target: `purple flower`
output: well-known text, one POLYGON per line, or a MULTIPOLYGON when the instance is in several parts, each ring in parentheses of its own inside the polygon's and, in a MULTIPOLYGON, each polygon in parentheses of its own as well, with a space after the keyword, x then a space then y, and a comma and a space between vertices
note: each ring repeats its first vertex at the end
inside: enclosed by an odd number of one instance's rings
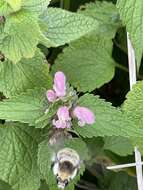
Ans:
POLYGON ((94 113, 90 110, 88 108, 84 107, 77 106, 74 110, 73 113, 74 116, 78 118, 79 122, 78 123, 79 126, 84 126, 86 124, 93 124, 95 121, 95 117, 94 113))
POLYGON ((57 97, 55 92, 52 90, 48 90, 46 94, 47 96, 48 101, 50 102, 54 102, 55 101, 57 97))
POLYGON ((55 91, 57 96, 60 97, 64 97, 66 94, 66 78, 63 72, 59 71, 55 73, 54 82, 53 88, 55 91))
POLYGON ((57 128, 70 128, 71 126, 71 118, 69 114, 69 108, 65 106, 63 106, 59 108, 57 112, 58 120, 53 119, 55 120, 53 120, 53 125, 57 128))

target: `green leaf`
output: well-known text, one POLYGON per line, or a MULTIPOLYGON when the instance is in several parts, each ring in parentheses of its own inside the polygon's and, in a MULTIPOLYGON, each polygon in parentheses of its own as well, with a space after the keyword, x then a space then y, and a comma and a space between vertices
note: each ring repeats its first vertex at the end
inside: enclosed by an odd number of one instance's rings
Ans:
POLYGON ((34 56, 39 39, 40 31, 40 29, 37 21, 37 17, 31 13, 23 10, 11 15, 6 19, 4 31, 7 35, 3 40, 2 44, 0 45, 0 49, 5 56, 6 57, 15 63, 19 61, 22 57, 26 58, 30 58, 34 56))
POLYGON ((52 163, 52 156, 54 155, 52 149, 50 148, 47 140, 46 140, 42 142, 41 142, 38 147, 38 165, 41 175, 43 179, 47 179, 48 177, 48 173, 50 172, 52 163))
POLYGON ((56 47, 57 46, 63 45, 77 39, 93 30, 96 27, 98 27, 98 25, 97 21, 89 17, 76 13, 72 13, 68 11, 63 10, 59 8, 49 8, 41 17, 41 22, 43 22, 45 26, 46 23, 47 25, 47 27, 41 27, 42 30, 46 37, 51 40, 51 43, 54 43, 56 47))
POLYGON ((27 0, 29 1, 25 0, 22 0, 22 8, 27 9, 27 10, 42 14, 42 12, 44 12, 47 8, 47 7, 50 3, 51 0, 35 0, 37 1, 33 0, 27 0))
POLYGON ((117 7, 119 10, 120 15, 124 25, 125 25, 128 32, 129 32, 132 43, 134 47, 137 61, 138 67, 139 68, 142 56, 143 50, 143 35, 142 37, 143 29, 143 18, 142 20, 143 14, 143 2, 139 0, 118 0, 117 5, 117 7))
POLYGON ((36 131, 32 128, 25 126, 27 125, 13 124, 7 124, 0 128, 0 147, 1 145, 0 154, 0 179, 8 183, 12 186, 13 190, 28 190, 26 189, 34 190, 39 188, 40 184, 39 171, 38 171, 36 155, 37 155, 37 148, 36 135, 38 138, 38 131, 36 131))
POLYGON ((112 41, 110 40, 91 35, 82 38, 70 44, 69 47, 65 48, 63 54, 59 55, 60 56, 56 59, 56 63, 53 67, 54 72, 60 70, 62 70, 66 75, 71 84, 79 90, 77 91, 83 91, 83 92, 95 90, 93 89, 98 88, 101 86, 105 83, 109 81, 113 78, 114 74, 115 63, 111 56, 112 52, 112 41))
MULTIPOLYGON (((114 37, 116 32, 120 25, 120 19, 119 14, 116 7, 114 3, 103 1, 104 2, 97 1, 94 3, 89 3, 85 5, 81 6, 78 12, 81 14, 92 17, 92 18, 97 20, 99 24, 99 28, 95 27, 95 31, 102 36, 104 35, 104 37, 112 38, 114 37)), ((94 33, 93 35, 95 35, 94 33)))
MULTIPOLYGON (((143 130, 143 110, 143 81, 141 81, 139 82, 133 86, 133 90, 131 91, 127 94, 127 98, 123 105, 123 110, 125 114, 129 117, 130 121, 134 123, 134 126, 135 124, 137 128, 142 128, 143 130)), ((143 154, 143 138, 141 137, 142 138, 136 137, 138 138, 133 138, 132 141, 134 145, 139 146, 140 149, 143 154)))
POLYGON ((0 91, 3 92, 6 97, 10 97, 14 95, 20 94, 22 92, 26 91, 27 89, 31 89, 36 87, 40 88, 41 87, 50 88, 52 83, 49 74, 48 64, 45 63, 45 58, 43 54, 39 51, 37 50, 35 55, 33 58, 29 59, 25 59, 23 58, 18 64, 14 64, 11 62, 7 60, 3 62, 0 63, 0 91))
POLYGON ((81 97, 79 101, 79 105, 87 107, 93 111, 95 115, 96 119, 95 124, 82 127, 76 126, 75 129, 77 133, 84 137, 86 137, 90 138, 94 136, 112 136, 131 137, 142 137, 143 133, 143 130, 138 128, 135 124, 131 122, 125 114, 124 114, 118 109, 112 106, 111 105, 110 103, 106 102, 98 97, 99 96, 95 96, 86 94, 82 97, 81 97))
POLYGON ((9 0, 0 0, 0 15, 7 15, 14 12, 19 10, 21 7, 21 0, 11 0, 13 1, 9 0))
POLYGON ((111 136, 113 137, 105 137, 104 139, 105 145, 104 143, 104 148, 105 150, 109 150, 121 156, 125 156, 130 155, 132 154, 134 149, 132 144, 131 143, 129 139, 122 137, 117 137, 111 136))
POLYGON ((7 183, 3 182, 5 181, 0 180, 0 190, 12 190, 11 186, 7 183))
POLYGON ((143 110, 142 112, 143 108, 143 81, 139 82, 133 86, 133 90, 131 91, 127 94, 127 98, 123 105, 123 111, 124 111, 127 116, 128 114, 129 119, 133 122, 134 122, 137 127, 139 128, 143 128, 143 110))
MULTIPOLYGON (((101 181, 102 182, 101 186, 102 187, 104 182, 105 185, 104 186, 109 188, 106 189, 111 190, 137 190, 138 188, 137 189, 136 177, 131 176, 127 174, 128 173, 121 171, 117 172, 107 171, 106 169, 104 176, 102 178, 103 182, 101 181)), ((101 188, 101 190, 104 190, 104 187, 103 189, 101 188)))
POLYGON ((0 102, 0 118, 9 121, 17 121, 25 123, 29 123, 30 125, 34 125, 37 118, 41 117, 45 114, 44 113, 48 106, 48 101, 47 101, 45 92, 47 92, 43 89, 44 90, 36 89, 32 89, 34 90, 29 90, 25 93, 19 95, 10 99, 0 102))
POLYGON ((21 0, 11 0, 13 1, 9 0, 3 0, 8 3, 15 13, 17 11, 21 8, 21 0))
POLYGON ((66 141, 65 142, 65 147, 67 147, 75 150, 79 155, 81 159, 81 160, 85 161, 84 160, 88 159, 89 154, 88 156, 88 150, 85 142, 79 138, 73 138, 71 139, 70 139, 66 141))

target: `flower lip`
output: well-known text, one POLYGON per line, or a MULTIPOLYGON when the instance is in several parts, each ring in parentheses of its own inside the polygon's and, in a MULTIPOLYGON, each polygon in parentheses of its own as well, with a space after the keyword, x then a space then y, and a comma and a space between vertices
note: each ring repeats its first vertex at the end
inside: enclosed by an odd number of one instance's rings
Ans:
POLYGON ((95 116, 93 112, 89 109, 85 107, 82 107, 78 106, 74 109, 73 114, 74 116, 78 118, 79 122, 78 121, 79 126, 84 126, 86 124, 90 124, 90 125, 94 123, 95 121, 95 116))
POLYGON ((64 97, 66 94, 66 77, 63 72, 59 71, 55 73, 54 79, 54 83, 53 88, 55 91, 57 96, 60 97, 64 97))
POLYGON ((67 106, 63 106, 59 108, 57 112, 58 120, 53 119, 55 120, 53 120, 53 125, 57 128, 70 128, 71 126, 71 118, 69 112, 69 108, 67 106))
POLYGON ((50 102, 54 102, 55 101, 57 97, 55 92, 52 90, 48 90, 46 94, 47 96, 48 101, 50 102))

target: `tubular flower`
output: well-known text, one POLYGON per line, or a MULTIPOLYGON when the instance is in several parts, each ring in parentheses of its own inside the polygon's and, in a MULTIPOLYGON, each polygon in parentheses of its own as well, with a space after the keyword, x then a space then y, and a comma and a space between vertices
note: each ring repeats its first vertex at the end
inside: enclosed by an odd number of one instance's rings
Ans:
POLYGON ((53 88, 55 91, 57 96, 60 97, 64 97, 66 94, 66 78, 63 72, 59 71, 55 73, 54 82, 53 88))
POLYGON ((69 114, 69 110, 68 107, 64 106, 63 106, 59 108, 57 112, 57 116, 58 118, 56 121, 54 118, 53 123, 53 125, 57 128, 70 128, 71 126, 71 118, 69 114))
POLYGON ((50 102, 54 102, 55 101, 57 97, 55 92, 52 90, 48 90, 46 94, 47 96, 48 101, 50 102))
POLYGON ((90 124, 90 125, 94 123, 95 121, 95 117, 94 113, 90 110, 88 108, 84 107, 77 106, 73 111, 73 115, 78 118, 78 125, 82 127, 83 126, 86 124, 90 124))

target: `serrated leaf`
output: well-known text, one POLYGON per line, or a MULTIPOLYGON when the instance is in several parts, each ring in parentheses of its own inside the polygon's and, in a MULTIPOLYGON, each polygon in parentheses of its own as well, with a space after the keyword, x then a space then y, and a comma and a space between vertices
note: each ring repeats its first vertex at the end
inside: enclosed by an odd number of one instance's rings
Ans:
POLYGON ((139 82, 133 86, 133 90, 131 91, 127 94, 127 98, 123 105, 123 111, 124 111, 127 116, 128 114, 129 119, 133 122, 135 123, 138 128, 143 128, 143 110, 142 112, 143 108, 143 81, 142 81, 140 82, 139 82))
POLYGON ((45 26, 41 28, 46 37, 53 43, 57 46, 63 45, 77 39, 93 30, 93 28, 98 27, 98 25, 97 21, 89 17, 76 13, 72 13, 68 11, 63 10, 59 8, 48 8, 48 9, 41 17, 41 22, 44 22, 42 23, 47 24, 47 28, 45 28, 45 26))
MULTIPOLYGON (((100 2, 101 1, 97 1, 94 3, 89 3, 85 5, 81 6, 78 12, 81 14, 92 17, 93 18, 97 20, 99 24, 99 29, 95 28, 96 33, 100 34, 102 37, 104 34, 104 37, 112 38, 114 37, 116 32, 120 25, 120 19, 119 14, 116 7, 113 3, 104 1, 100 2)), ((93 35, 95 35, 94 33, 93 35)))
POLYGON ((27 0, 29 1, 25 0, 22 0, 22 7, 25 9, 27 9, 34 12, 42 14, 42 12, 46 10, 48 5, 49 5, 51 0, 27 0))
POLYGON ((28 190, 26 189, 34 190, 39 188, 40 184, 40 180, 38 171, 36 155, 37 155, 37 149, 36 134, 38 138, 38 131, 36 131, 32 128, 28 127, 25 125, 23 126, 19 124, 7 124, 3 126, 5 127, 0 128, 0 147, 1 145, 0 154, 0 179, 8 183, 12 186, 13 190, 28 190))
MULTIPOLYGON (((143 81, 141 81, 139 82, 133 86, 133 90, 131 91, 127 94, 127 98, 123 105, 123 109, 124 113, 128 116, 132 123, 133 122, 136 126, 138 128, 143 128, 143 111, 142 113, 143 107, 143 81)), ((136 138, 132 138, 132 141, 135 146, 139 146, 141 152, 143 153, 143 138, 138 137, 136 138)))
POLYGON ((106 102, 98 97, 98 96, 89 95, 87 94, 80 98, 79 103, 79 105, 87 107, 93 111, 95 115, 96 119, 96 120, 95 124, 82 127, 76 126, 78 127, 75 127, 76 132, 81 135, 81 136, 90 138, 94 136, 112 136, 131 137, 141 137, 143 134, 143 130, 138 128, 137 126, 130 121, 130 119, 118 109, 112 106, 111 105, 109 102, 106 102))
POLYGON ((70 44, 69 47, 65 48, 63 53, 57 58, 54 66, 53 67, 54 72, 60 70, 62 70, 66 75, 71 84, 75 87, 80 91, 86 92, 87 91, 91 91, 101 86, 105 83, 109 81, 113 78, 114 74, 115 63, 111 56, 112 52, 112 41, 107 39, 102 38, 93 36, 94 35, 91 35, 84 37, 70 44))
POLYGON ((0 63, 0 90, 6 97, 10 97, 14 95, 21 94, 19 93, 24 92, 28 89, 32 89, 36 87, 40 88, 41 87, 50 88, 52 83, 52 82, 51 78, 49 74, 48 64, 45 63, 45 58, 43 54, 39 51, 37 50, 35 55, 33 58, 29 59, 25 59, 23 58, 18 64, 14 64, 11 62, 7 60, 3 62, 0 63))
POLYGON ((12 0, 14 1, 8 0, 0 0, 0 15, 7 15, 14 12, 19 10, 21 7, 21 0, 12 0))
POLYGON ((37 17, 35 16, 31 13, 27 11, 23 10, 11 15, 6 19, 4 31, 7 35, 3 40, 2 44, 0 47, 0 49, 5 56, 6 57, 10 60, 15 63, 19 61, 20 61, 21 58, 30 58, 34 56, 39 39, 40 31, 39 25, 38 24, 37 17))
POLYGON ((105 145, 104 143, 104 148, 105 150, 109 150, 121 156, 125 156, 130 155, 132 154, 134 149, 132 144, 129 139, 122 137, 117 137, 111 136, 113 137, 105 137, 104 139, 105 145))
POLYGON ((51 148, 50 148, 48 144, 48 139, 46 142, 46 140, 42 142, 41 142, 38 147, 38 164, 41 175, 43 179, 47 179, 48 177, 48 173, 50 172, 51 168, 52 160, 53 152, 51 148))
POLYGON ((37 89, 32 89, 34 90, 29 90, 26 92, 10 99, 0 102, 0 118, 9 121, 17 121, 25 123, 29 123, 29 125, 34 125, 36 120, 44 115, 44 113, 48 106, 48 102, 46 98, 45 90, 37 89))
POLYGON ((137 62, 138 64, 138 68, 139 68, 142 56, 143 50, 143 39, 142 35, 143 31, 143 18, 142 20, 143 14, 143 1, 137 0, 118 0, 117 3, 117 7, 119 10, 120 15, 124 25, 126 26, 126 28, 130 35, 131 40, 135 50, 137 62))

